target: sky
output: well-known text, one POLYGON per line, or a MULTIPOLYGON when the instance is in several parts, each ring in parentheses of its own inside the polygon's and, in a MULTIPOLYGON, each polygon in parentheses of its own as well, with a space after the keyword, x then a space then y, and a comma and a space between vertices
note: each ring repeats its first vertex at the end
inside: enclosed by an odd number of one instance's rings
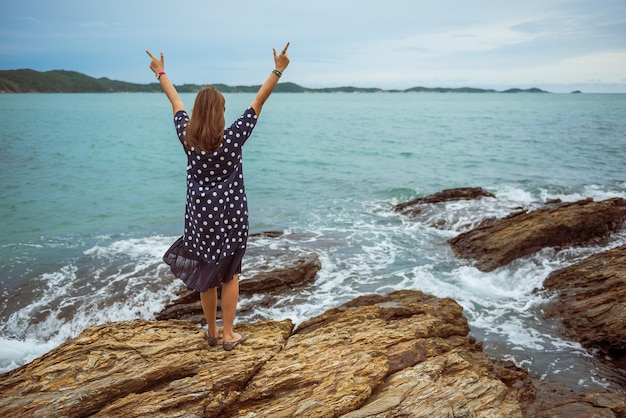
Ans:
POLYGON ((237 1, 188 0, 180 2, 161 0, 0 0, 0 69, 69 70, 92 76, 143 84, 155 81, 145 50, 165 54, 165 69, 173 83, 260 85, 274 67, 272 48, 280 51, 287 41, 292 42, 288 52, 291 61, 281 80, 312 88, 348 86, 400 89, 415 87, 470 87, 503 89, 539 87, 552 92, 626 92, 626 0, 389 0, 385 2, 343 0, 289 1, 285 0, 237 1))

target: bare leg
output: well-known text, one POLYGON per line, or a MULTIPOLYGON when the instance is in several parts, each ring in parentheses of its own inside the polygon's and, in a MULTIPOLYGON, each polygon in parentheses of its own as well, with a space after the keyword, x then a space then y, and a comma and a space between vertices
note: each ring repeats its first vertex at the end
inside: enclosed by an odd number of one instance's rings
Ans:
POLYGON ((218 337, 219 332, 217 324, 217 288, 211 288, 206 291, 200 294, 202 305, 203 310, 208 327, 208 335, 211 337, 218 337))
POLYGON ((239 295, 238 275, 236 273, 231 281, 222 284, 221 298, 222 302, 221 306, 222 310, 223 328, 223 340, 226 342, 232 342, 237 341, 243 337, 240 334, 234 333, 233 327, 239 295))

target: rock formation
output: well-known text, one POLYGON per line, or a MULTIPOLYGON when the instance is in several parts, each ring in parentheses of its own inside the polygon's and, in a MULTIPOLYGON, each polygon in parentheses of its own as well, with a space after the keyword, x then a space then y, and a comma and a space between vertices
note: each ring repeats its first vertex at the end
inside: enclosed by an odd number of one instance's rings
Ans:
POLYGON ((293 327, 289 321, 260 323, 253 326, 242 325, 237 329, 255 336, 245 348, 235 353, 221 350, 209 350, 200 330, 195 325, 182 321, 154 321, 136 320, 105 324, 91 328, 32 362, 0 377, 0 416, 13 417, 75 417, 98 416, 102 417, 137 416, 202 417, 208 411, 207 416, 218 416, 218 412, 233 402, 259 367, 281 350, 293 327))
POLYGON ((558 317, 562 319, 567 336, 582 343, 586 347, 600 349, 603 356, 607 354, 618 361, 626 358, 626 244, 619 247, 591 256, 571 266, 552 272, 544 282, 543 291, 556 296, 544 308, 545 315, 549 317, 558 317))
MULTIPOLYGON (((250 277, 243 277, 240 281, 240 296, 263 295, 261 300, 255 299, 255 306, 269 306, 275 302, 276 298, 287 292, 302 288, 312 283, 321 266, 318 255, 313 252, 301 252, 297 253, 286 251, 276 251, 265 249, 249 249, 252 254, 261 252, 268 258, 281 267, 270 269, 266 268, 250 277)), ((156 315, 158 320, 175 319, 181 319, 196 323, 206 324, 198 292, 188 290, 181 286, 178 298, 156 315)), ((253 308, 243 303, 239 305, 238 312, 244 313, 253 308)))
POLYGON ((448 241, 458 256, 474 260, 477 269, 487 272, 505 265, 516 259, 535 253, 546 247, 558 247, 568 245, 581 245, 596 241, 605 241, 611 234, 620 230, 626 218, 626 200, 617 197, 598 202, 588 199, 575 202, 558 204, 554 207, 527 212, 521 212, 473 229, 448 241))
POLYGON ((467 187, 463 188, 447 189, 425 197, 417 198, 408 202, 397 204, 394 208, 395 211, 411 217, 418 215, 423 210, 423 205, 462 200, 470 200, 482 197, 487 197, 496 198, 493 194, 488 192, 481 188, 477 187, 467 187))
POLYGON ((253 412, 261 410, 268 416, 334 417, 339 416, 370 416, 374 412, 391 416, 399 411, 410 416, 429 416, 447 411, 469 414, 497 413, 503 416, 521 416, 519 404, 506 385, 491 372, 489 363, 481 352, 475 350, 467 336, 469 329, 461 307, 450 299, 440 299, 418 292, 407 291, 393 293, 387 297, 377 296, 360 298, 302 324, 289 340, 283 350, 262 367, 251 381, 235 406, 225 416, 255 416, 253 412), (237 414, 237 411, 252 411, 248 414, 237 414))
POLYGON ((469 335, 469 328, 460 306, 451 299, 441 299, 415 291, 399 291, 386 296, 361 297, 301 324, 294 334, 291 320, 239 324, 236 329, 251 336, 246 343, 229 352, 218 346, 210 349, 195 325, 179 320, 155 321, 137 320, 111 323, 93 327, 30 363, 0 376, 0 416, 21 417, 51 416, 138 417, 162 416, 173 417, 424 417, 623 416, 625 405, 622 397, 608 393, 566 394, 556 402, 536 403, 536 390, 527 374, 514 366, 491 362, 469 335))

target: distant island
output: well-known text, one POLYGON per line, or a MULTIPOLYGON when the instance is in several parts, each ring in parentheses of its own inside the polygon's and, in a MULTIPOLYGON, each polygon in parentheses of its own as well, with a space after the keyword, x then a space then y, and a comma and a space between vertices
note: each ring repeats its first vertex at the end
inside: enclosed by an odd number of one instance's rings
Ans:
MULTIPOLYGON (((105 78, 93 78, 77 72, 61 70, 56 70, 41 72, 29 69, 21 69, 17 70, 0 70, 0 93, 109 93, 132 92, 161 92, 159 83, 138 84, 112 80, 105 78)), ((538 88, 522 89, 515 88, 502 91, 466 87, 458 88, 441 88, 415 87, 403 90, 388 90, 377 88, 344 87, 322 88, 307 88, 291 82, 277 84, 275 92, 294 93, 549 93, 538 88)), ((215 88, 224 93, 256 93, 261 85, 243 86, 230 86, 223 84, 212 84, 215 88)), ((180 93, 195 93, 205 85, 191 84, 175 85, 180 93)))

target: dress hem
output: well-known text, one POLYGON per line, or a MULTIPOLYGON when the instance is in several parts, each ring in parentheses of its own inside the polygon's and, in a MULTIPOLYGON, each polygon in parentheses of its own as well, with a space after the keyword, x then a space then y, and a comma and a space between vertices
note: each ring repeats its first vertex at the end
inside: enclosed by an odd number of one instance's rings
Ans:
POLYGON ((173 274, 184 282, 188 289, 202 293, 223 283, 227 283, 233 279, 234 275, 241 273, 241 269, 242 259, 245 252, 245 248, 241 248, 235 251, 233 255, 223 258, 217 264, 208 263, 201 257, 197 256, 185 247, 183 237, 181 237, 167 250, 163 257, 163 261, 170 266, 170 269, 173 274))

